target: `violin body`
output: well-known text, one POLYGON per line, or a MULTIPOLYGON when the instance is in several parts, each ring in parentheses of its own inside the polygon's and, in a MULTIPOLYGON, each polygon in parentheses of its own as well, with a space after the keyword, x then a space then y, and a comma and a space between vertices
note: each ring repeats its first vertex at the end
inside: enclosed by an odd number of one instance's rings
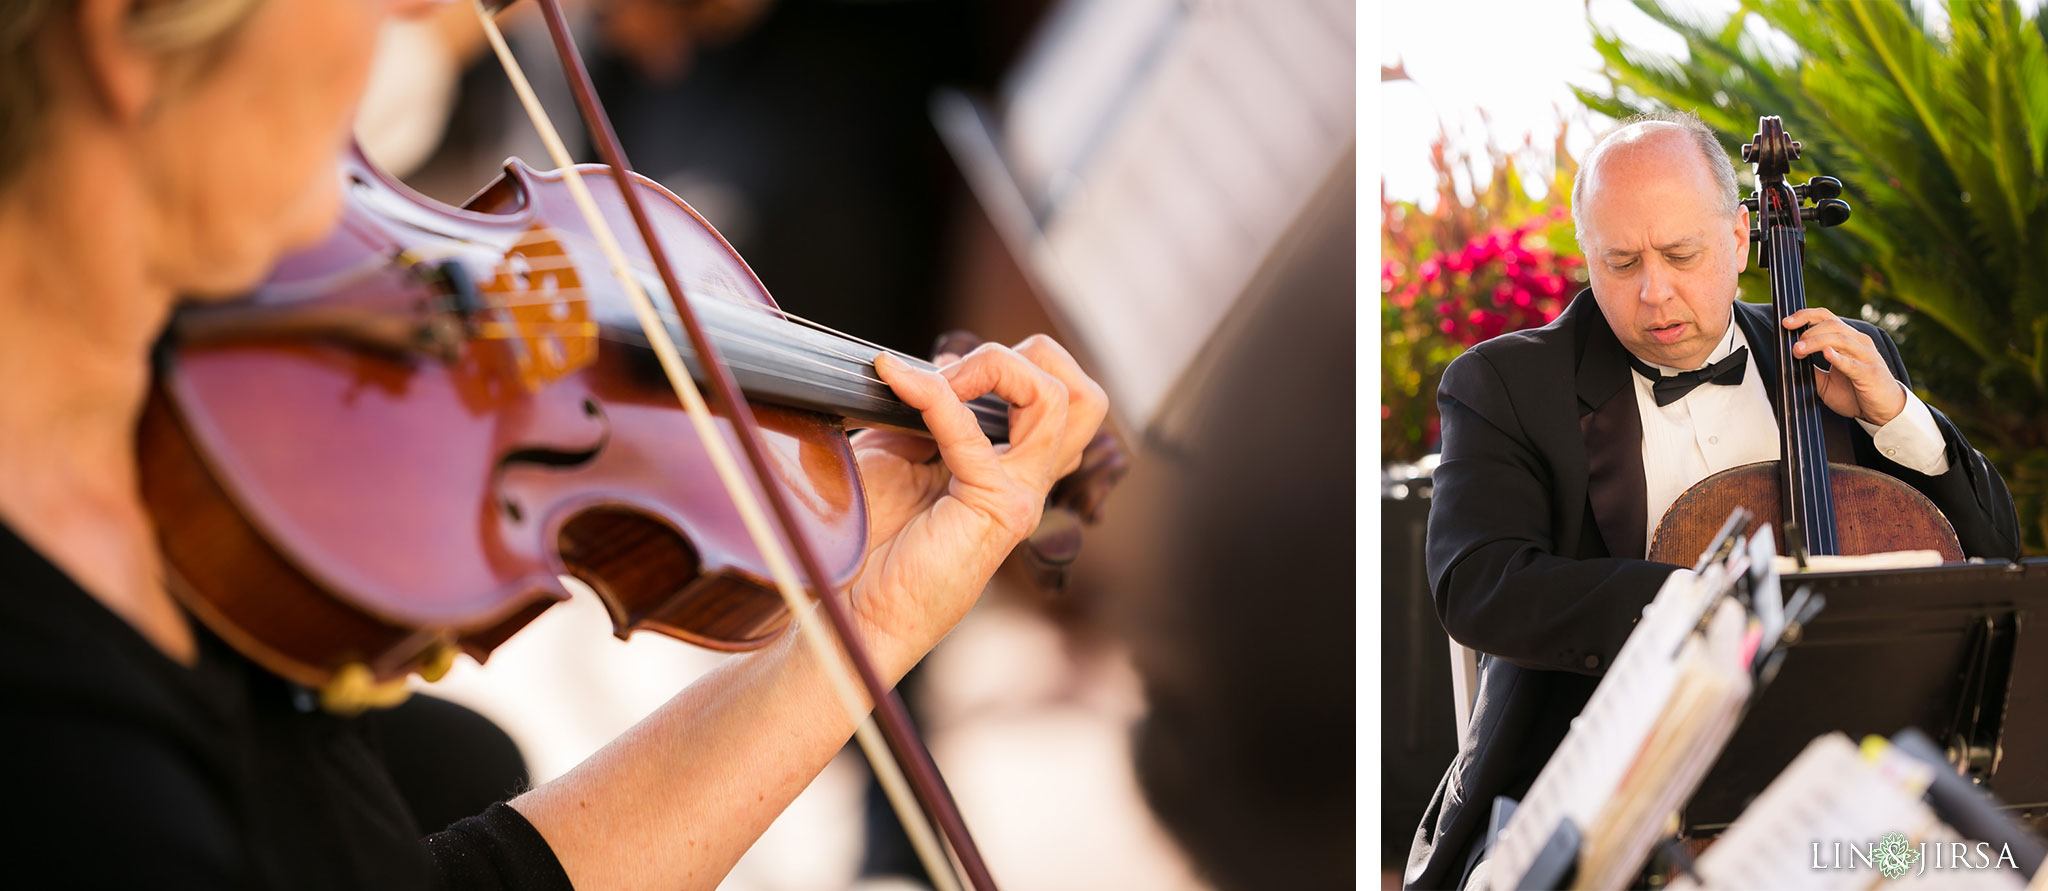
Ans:
MULTIPOLYGON (((1965 559, 1957 535, 1937 506, 1916 489, 1886 474, 1849 464, 1831 462, 1827 465, 1840 554, 1857 555, 1902 549, 1899 542, 1915 543, 1940 552, 1945 563, 1965 559)), ((1778 554, 1792 553, 1783 533, 1782 461, 1752 463, 1712 474, 1680 495, 1660 522, 1649 549, 1648 560, 1690 566, 1713 545, 1716 529, 1684 520, 1690 517, 1727 517, 1738 505, 1753 512, 1757 525, 1774 530, 1778 554)))
MULTIPOLYGON (((644 627, 712 648, 744 651, 776 637, 789 615, 675 394, 644 346, 602 335, 601 316, 627 311, 615 280, 579 270, 607 270, 560 176, 516 163, 460 210, 421 199, 358 158, 344 169, 349 181, 346 217, 322 246, 293 256, 259 291, 226 307, 193 307, 180 336, 165 349, 140 432, 142 490, 158 521, 174 594, 216 632, 283 678, 322 687, 344 672, 387 685, 416 670, 433 679, 458 650, 479 659, 567 593, 558 576, 576 575, 604 599, 619 635, 644 627)), ((865 499, 841 418, 828 413, 754 403, 765 446, 837 585, 851 581, 866 555, 865 499)), ((767 290, 716 231, 673 195, 638 177, 676 268, 696 293, 773 308, 767 290)), ((628 227, 608 170, 583 177, 605 215, 628 227)), ((645 261, 644 246, 624 244, 630 260, 645 261)), ((736 435, 715 405, 721 436, 736 435)))

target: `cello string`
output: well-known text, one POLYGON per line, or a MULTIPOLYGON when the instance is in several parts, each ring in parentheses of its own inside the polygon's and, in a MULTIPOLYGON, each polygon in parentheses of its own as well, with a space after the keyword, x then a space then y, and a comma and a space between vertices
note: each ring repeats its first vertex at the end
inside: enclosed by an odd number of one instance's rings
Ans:
MULTIPOLYGON (((1833 515, 1825 449, 1823 405, 1815 388, 1807 399, 1810 409, 1806 418, 1815 451, 1809 462, 1816 484, 1812 499, 1817 537, 1827 553, 1839 553, 1837 531, 1832 520, 1833 515)), ((1806 308, 1805 293, 1802 280, 1804 257, 1803 227, 1792 231, 1802 237, 1794 240, 1794 249, 1798 254, 1797 262, 1791 266, 1788 273, 1802 309, 1806 308)), ((1813 374, 1803 376, 1808 388, 1814 388, 1813 374)), ((1798 205, 1795 193, 1793 207, 1796 214, 1798 205)))
MULTIPOLYGON (((942 891, 959 891, 952 864, 921 809, 913 799, 900 767, 890 755, 853 683, 846 675, 839 650, 816 621, 804 621, 809 612, 792 566, 717 428, 691 375, 687 372, 651 300, 630 274, 624 254, 602 218, 564 146, 489 12, 479 2, 473 5, 486 34, 551 155, 562 171, 573 196, 627 291, 643 329, 699 435, 746 528, 760 550, 802 640, 806 641, 856 728, 855 734, 928 873, 942 891)), ((832 597, 834 592, 823 590, 820 597, 832 597)), ((774 485, 773 480, 761 480, 762 485, 774 485)))
MULTIPOLYGON (((1782 459, 1790 471, 1785 476, 1787 488, 1786 498, 1789 517, 1799 523, 1802 540, 1796 544, 1810 552, 1812 539, 1807 497, 1809 481, 1805 474, 1806 432, 1800 420, 1804 413, 1801 389, 1798 385, 1798 365, 1791 353, 1792 336, 1780 323, 1774 333, 1778 340, 1781 363, 1780 385, 1783 392, 1784 416, 1781 420, 1782 459)), ((1764 197, 1767 204, 1766 224, 1770 227, 1767 242, 1771 251, 1770 278, 1774 301, 1774 316, 1780 320, 1794 310, 1785 271, 1790 261, 1782 218, 1783 212, 1782 194, 1771 188, 1764 197)), ((1787 542, 1788 549, 1795 543, 1787 542)))
MULTIPOLYGON (((1787 362, 1790 399, 1797 412, 1787 418, 1798 433, 1799 459, 1794 469, 1801 483, 1801 519, 1810 553, 1828 554, 1836 552, 1826 472, 1818 394, 1810 374, 1802 373, 1811 364, 1792 357, 1791 346, 1797 339, 1797 332, 1783 331, 1784 354, 1787 362)), ((1783 289, 1785 308, 1796 312, 1805 308, 1799 272, 1803 263, 1803 253, 1795 225, 1781 223, 1778 229, 1780 265, 1774 270, 1783 289)), ((1796 193, 1788 198, 1789 187, 1781 183, 1777 189, 1779 217, 1798 212, 1796 193)))
MULTIPOLYGON (((1826 546, 1827 533, 1821 508, 1825 482, 1815 470, 1816 463, 1824 458, 1815 424, 1816 397, 1809 362, 1793 357, 1790 361, 1792 387, 1797 414, 1792 418, 1800 441, 1798 465, 1794 469, 1801 477, 1802 512, 1801 521, 1809 553, 1825 554, 1832 550, 1826 546)), ((1785 221, 1778 230, 1782 245, 1780 273, 1785 291, 1787 308, 1795 313, 1806 308, 1797 284, 1797 266, 1802 262, 1794 224, 1785 221)), ((1779 185, 1781 219, 1797 212, 1797 200, 1793 197, 1788 205, 1784 185, 1779 185)), ((1795 343, 1798 338, 1797 332, 1787 331, 1788 340, 1795 343)))

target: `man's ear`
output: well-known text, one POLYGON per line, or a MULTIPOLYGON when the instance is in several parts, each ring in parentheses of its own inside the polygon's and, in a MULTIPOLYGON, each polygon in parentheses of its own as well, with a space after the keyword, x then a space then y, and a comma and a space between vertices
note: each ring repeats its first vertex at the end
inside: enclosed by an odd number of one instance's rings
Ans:
POLYGON ((1746 206, 1738 205, 1732 219, 1735 240, 1737 245, 1738 273, 1746 270, 1751 251, 1749 213, 1746 206))
POLYGON ((159 55, 136 45, 132 35, 132 24, 139 0, 77 0, 72 19, 77 35, 80 67, 92 95, 97 98, 108 116, 120 124, 134 124, 146 118, 160 86, 162 71, 159 55))

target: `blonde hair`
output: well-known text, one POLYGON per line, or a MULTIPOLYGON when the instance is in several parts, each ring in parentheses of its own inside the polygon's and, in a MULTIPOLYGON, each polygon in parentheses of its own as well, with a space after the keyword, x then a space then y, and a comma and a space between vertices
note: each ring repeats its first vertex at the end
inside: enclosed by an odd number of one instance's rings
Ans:
MULTIPOLYGON (((51 92, 36 44, 57 14, 74 8, 76 0, 0 0, 0 185, 5 185, 21 170, 46 134, 41 130, 51 92)), ((263 0, 158 0, 140 4, 128 23, 129 34, 138 48, 164 54, 192 54, 200 65, 263 0)))

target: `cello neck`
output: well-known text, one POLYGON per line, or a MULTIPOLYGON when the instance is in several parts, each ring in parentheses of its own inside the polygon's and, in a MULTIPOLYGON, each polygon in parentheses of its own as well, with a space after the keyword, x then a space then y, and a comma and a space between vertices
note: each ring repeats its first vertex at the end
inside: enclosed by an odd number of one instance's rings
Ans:
MULTIPOLYGON (((1796 527, 1801 542, 1786 541, 1787 548, 1802 546, 1807 554, 1835 555, 1839 548, 1825 448, 1821 404, 1814 383, 1812 359, 1794 359, 1792 350, 1801 333, 1778 325, 1776 332, 1779 361, 1777 381, 1779 427, 1783 474, 1783 517, 1796 527)), ((1756 199, 1764 209, 1759 262, 1769 272, 1775 319, 1782 319, 1807 307, 1803 280, 1804 230, 1798 223, 1801 208, 1792 187, 1782 181, 1760 185, 1756 199)))

